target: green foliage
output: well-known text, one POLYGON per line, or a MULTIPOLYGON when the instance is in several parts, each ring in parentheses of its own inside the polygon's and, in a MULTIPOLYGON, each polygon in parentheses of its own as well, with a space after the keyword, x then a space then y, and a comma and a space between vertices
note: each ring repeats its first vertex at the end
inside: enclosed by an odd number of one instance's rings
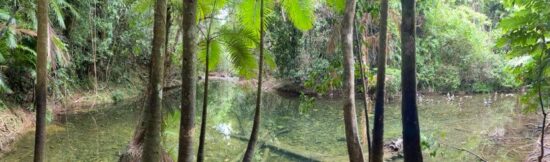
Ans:
POLYGON ((298 112, 301 114, 303 114, 307 113, 310 109, 314 108, 315 104, 315 97, 311 97, 303 94, 300 94, 300 104, 298 108, 298 112))
POLYGON ((295 27, 303 31, 306 31, 312 28, 315 21, 314 8, 314 4, 313 0, 284 0, 281 2, 282 7, 289 16, 289 19, 294 23, 295 27))
POLYGON ((111 95, 111 98, 114 103, 118 103, 122 101, 124 98, 124 92, 117 90, 118 91, 114 91, 111 95))
POLYGON ((329 6, 335 10, 336 12, 341 13, 344 11, 345 7, 345 0, 325 0, 328 6, 329 6))
POLYGON ((251 69, 257 69, 257 62, 255 56, 253 55, 254 49, 259 42, 259 41, 252 31, 244 28, 222 28, 220 31, 220 39, 222 43, 225 47, 225 49, 229 57, 230 62, 233 62, 234 67, 238 74, 245 77, 249 78, 253 76, 256 72, 251 69))
POLYGON ((544 105, 548 104, 549 91, 550 69, 548 65, 550 62, 550 51, 548 47, 550 43, 550 11, 548 8, 550 1, 546 0, 524 0, 520 1, 514 0, 505 0, 504 5, 512 13, 500 22, 499 27, 504 33, 498 41, 498 45, 507 49, 510 60, 511 70, 516 77, 521 83, 530 89, 522 99, 528 104, 528 110, 534 110, 541 105, 538 100, 540 96, 544 105))
POLYGON ((506 63, 503 56, 493 51, 494 41, 494 32, 485 28, 491 24, 486 15, 460 3, 454 4, 452 0, 439 1, 425 0, 421 4, 421 10, 423 11, 425 20, 420 31, 420 39, 418 43, 418 71, 419 87, 422 88, 434 89, 440 91, 454 91, 463 90, 477 92, 482 92, 503 89, 515 88, 517 84, 511 83, 512 79, 508 72, 503 70, 506 63))

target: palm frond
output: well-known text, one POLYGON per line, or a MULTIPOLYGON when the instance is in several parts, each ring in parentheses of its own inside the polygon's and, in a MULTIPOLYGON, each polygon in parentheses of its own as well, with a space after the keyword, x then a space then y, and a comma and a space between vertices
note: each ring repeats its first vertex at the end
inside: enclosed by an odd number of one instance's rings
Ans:
POLYGON ((63 16, 63 12, 61 11, 62 9, 60 5, 59 6, 58 1, 50 1, 50 6, 54 12, 55 14, 54 13, 57 22, 59 26, 63 29, 65 29, 66 26, 65 25, 63 16))
POLYGON ((296 28, 300 29, 298 30, 306 31, 312 28, 316 18, 315 19, 314 8, 314 4, 313 0, 283 0, 281 4, 281 5, 284 9, 292 22, 296 28))
POLYGON ((236 71, 239 75, 244 77, 249 78, 253 77, 257 68, 257 60, 253 52, 257 44, 255 38, 256 38, 251 31, 244 28, 222 28, 220 31, 220 41, 224 46, 230 61, 236 71))
MULTIPOLYGON (((259 38, 260 20, 260 1, 258 0, 242 0, 238 5, 238 9, 237 15, 240 22, 243 26, 249 30, 254 31, 255 35, 259 38)), ((272 13, 273 1, 271 0, 265 0, 264 3, 264 15, 266 15, 266 17, 272 13)), ((269 18, 266 18, 263 25, 264 25, 264 29, 267 29, 266 25, 268 22, 269 18)))
POLYGON ((212 15, 212 13, 224 8, 226 4, 227 0, 199 0, 197 6, 197 19, 195 20, 199 21, 203 20, 208 16, 212 15))
POLYGON ((62 66, 63 67, 67 66, 70 61, 70 57, 68 54, 68 50, 65 43, 63 42, 51 27, 49 28, 50 36, 50 52, 49 56, 51 63, 51 67, 55 69, 58 65, 62 66))
MULTIPOLYGON (((215 39, 214 39, 210 41, 210 45, 209 64, 208 66, 210 71, 214 70, 218 67, 220 59, 221 59, 221 53, 222 51, 220 42, 215 39)), ((202 39, 199 43, 200 52, 198 56, 200 63, 205 64, 206 62, 206 51, 207 49, 206 44, 206 40, 202 39)))

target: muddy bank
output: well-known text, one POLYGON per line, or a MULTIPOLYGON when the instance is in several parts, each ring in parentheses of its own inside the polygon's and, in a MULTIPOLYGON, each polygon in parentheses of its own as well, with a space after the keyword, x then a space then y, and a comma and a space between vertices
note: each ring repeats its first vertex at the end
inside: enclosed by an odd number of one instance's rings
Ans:
POLYGON ((21 108, 16 109, 8 109, 0 110, 0 157, 2 157, 4 153, 11 151, 11 144, 17 140, 20 136, 30 131, 34 128, 34 124, 35 122, 33 113, 27 111, 21 108))

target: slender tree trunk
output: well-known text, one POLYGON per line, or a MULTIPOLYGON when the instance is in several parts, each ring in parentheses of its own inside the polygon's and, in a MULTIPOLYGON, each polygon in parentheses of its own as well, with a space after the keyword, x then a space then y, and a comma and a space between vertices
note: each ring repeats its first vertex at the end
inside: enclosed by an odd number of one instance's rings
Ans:
POLYGON ((48 0, 37 0, 37 10, 36 12, 38 24, 37 33, 38 34, 37 41, 37 62, 36 66, 37 74, 37 83, 35 89, 35 98, 36 122, 35 147, 34 162, 41 162, 45 161, 45 153, 46 129, 46 117, 45 119, 47 108, 47 61, 49 50, 49 35, 48 28, 49 24, 48 15, 48 11, 49 5, 48 0))
POLYGON ((255 110, 253 126, 252 130, 246 151, 243 157, 243 162, 251 162, 255 151, 255 146, 257 142, 259 129, 260 128, 261 112, 261 106, 262 84, 263 63, 264 47, 264 0, 260 0, 260 40, 259 63, 258 80, 257 91, 256 106, 255 110))
POLYGON ((194 123, 195 116, 196 82, 196 49, 195 45, 196 41, 196 25, 195 27, 196 19, 196 10, 197 0, 183 0, 183 15, 182 19, 183 39, 182 74, 182 89, 181 112, 181 118, 179 140, 179 145, 178 162, 189 162, 193 161, 193 145, 194 123))
POLYGON ((376 95, 375 107, 373 135, 372 148, 370 158, 372 162, 383 162, 383 142, 384 120, 384 114, 385 80, 386 54, 387 52, 387 29, 388 7, 388 0, 382 0, 381 3, 380 18, 379 49, 377 61, 378 70, 377 73, 376 92, 375 97, 376 95))
MULTIPOLYGON (((540 143, 540 147, 541 151, 539 156, 538 159, 539 162, 543 162, 542 161, 545 155, 544 147, 545 149, 544 143, 546 127, 547 113, 544 107, 544 104, 542 92, 542 85, 543 79, 542 79, 545 67, 546 64, 543 63, 543 59, 544 53, 540 55, 539 62, 542 66, 540 67, 537 84, 537 92, 541 109, 543 119, 542 124, 541 136, 540 143)), ((545 41, 546 43, 545 37, 542 37, 543 42, 542 40, 543 51, 546 51, 546 46, 545 41)))
POLYGON ((401 0, 402 6, 402 23, 401 27, 402 55, 402 68, 401 72, 402 80, 401 78, 402 90, 402 113, 403 135, 404 157, 405 162, 423 162, 420 143, 420 132, 416 99, 416 56, 415 37, 416 33, 415 26, 415 0, 401 0))
POLYGON ((360 31, 360 23, 357 23, 357 20, 355 20, 355 26, 354 35, 356 42, 356 44, 354 44, 355 50, 359 55, 357 58, 358 61, 360 66, 360 75, 362 83, 363 93, 363 98, 364 110, 361 114, 361 133, 363 137, 362 141, 362 144, 367 146, 367 151, 370 156, 371 147, 370 130, 368 114, 368 77, 366 77, 364 64, 363 61, 363 53, 361 49, 362 40, 359 35, 360 31))
POLYGON ((165 84, 167 83, 169 67, 168 65, 170 62, 170 55, 169 55, 171 52, 169 48, 170 30, 170 29, 172 25, 172 19, 171 10, 172 10, 170 6, 168 6, 166 12, 167 16, 166 17, 166 28, 165 37, 164 56, 164 60, 163 66, 164 64, 163 77, 163 82, 164 86, 168 86, 165 84))
POLYGON ((342 35, 341 35, 343 42, 342 46, 344 54, 344 79, 345 93, 346 99, 345 99, 343 108, 344 114, 345 129, 347 144, 348 153, 350 161, 355 162, 360 162, 364 161, 362 149, 359 139, 358 134, 355 104, 354 66, 353 55, 353 29, 355 10, 355 0, 346 0, 346 4, 345 9, 344 18, 342 22, 342 35))
MULTIPOLYGON (((209 75, 209 66, 210 52, 211 36, 211 32, 212 24, 214 19, 210 17, 210 20, 207 31, 206 40, 206 44, 205 73, 204 91, 203 98, 203 105, 201 121, 200 135, 199 142, 199 146, 197 158, 198 158, 197 161, 200 162, 204 161, 204 151, 205 139, 206 129, 208 110, 207 108, 208 104, 208 97, 209 75)), ((210 15, 214 17, 214 14, 210 15)), ((214 8, 215 6, 215 1, 214 3, 214 8)))
POLYGON ((153 162, 162 161, 161 137, 162 107, 163 76, 163 61, 164 61, 163 57, 165 49, 166 33, 166 17, 167 7, 166 0, 156 0, 155 11, 154 26, 153 41, 150 77, 149 84, 151 92, 151 96, 149 97, 148 106, 149 112, 146 116, 146 121, 147 121, 145 133, 145 137, 143 149, 143 161, 149 161, 153 162))
MULTIPOLYGON (((360 74, 362 82, 363 92, 363 93, 364 113, 363 111, 365 123, 364 130, 364 134, 366 142, 367 148, 367 153, 368 151, 370 157, 371 153, 371 147, 370 130, 368 112, 368 86, 368 78, 365 73, 365 69, 363 61, 363 54, 360 49, 360 44, 356 46, 358 47, 356 51, 360 53, 358 58, 360 66, 360 74)), ((356 31, 356 35, 358 38, 358 31, 356 31)), ((362 41, 357 41, 360 42, 362 41)))

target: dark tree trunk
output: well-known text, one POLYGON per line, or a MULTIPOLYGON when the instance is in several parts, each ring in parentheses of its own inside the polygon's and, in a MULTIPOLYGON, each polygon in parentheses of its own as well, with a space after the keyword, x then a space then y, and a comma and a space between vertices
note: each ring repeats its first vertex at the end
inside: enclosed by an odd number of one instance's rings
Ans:
MULTIPOLYGON (((545 147, 546 147, 544 143, 545 138, 546 126, 547 115, 548 115, 545 109, 543 98, 542 89, 543 79, 543 75, 546 64, 543 64, 543 58, 544 54, 541 54, 539 60, 539 64, 543 65, 540 67, 537 84, 537 93, 539 100, 539 104, 541 108, 542 116, 542 126, 540 144, 540 149, 541 151, 539 156, 538 159, 539 162, 543 162, 542 161, 545 155, 545 147)), ((547 51, 545 41, 546 43, 546 40, 544 36, 540 39, 544 40, 541 42, 543 42, 542 47, 543 45, 543 51, 547 51)))
POLYGON ((179 140, 179 145, 178 162, 189 162, 193 161, 193 140, 194 128, 195 110, 196 88, 196 46, 195 48, 196 40, 196 25, 195 27, 196 19, 196 10, 197 0, 183 0, 183 15, 182 19, 183 39, 182 74, 182 89, 181 112, 181 118, 179 140))
POLYGON ((418 116, 416 98, 416 57, 415 37, 416 33, 415 26, 415 0, 401 0, 402 6, 402 23, 401 27, 402 55, 402 68, 401 72, 402 80, 401 78, 402 90, 402 113, 403 135, 404 158, 406 162, 419 162, 423 161, 420 143, 420 133, 418 116))
POLYGON ((36 122, 35 147, 34 162, 41 162, 45 161, 45 156, 46 126, 46 117, 45 119, 47 108, 47 61, 49 50, 48 42, 49 38, 48 26, 49 28, 48 11, 49 5, 48 0, 37 0, 37 10, 36 12, 38 24, 37 33, 37 62, 36 66, 37 76, 37 83, 35 89, 35 98, 36 122))
POLYGON ((151 91, 146 109, 149 109, 145 117, 146 125, 143 152, 143 161, 162 161, 161 135, 162 111, 162 106, 163 76, 163 55, 165 48, 164 49, 166 38, 166 17, 167 7, 166 0, 156 0, 155 10, 154 25, 152 48, 151 68, 149 78, 149 88, 151 91))
POLYGON ((378 69, 377 74, 375 106, 374 122, 372 148, 372 155, 369 156, 372 162, 383 162, 383 142, 384 120, 384 114, 385 80, 386 54, 387 52, 387 29, 388 7, 388 0, 382 0, 381 3, 380 17, 379 50, 378 54, 377 63, 378 69))
POLYGON ((358 136, 357 121, 355 105, 354 65, 353 56, 353 29, 355 10, 355 0, 346 0, 346 4, 345 9, 344 18, 342 22, 342 35, 341 35, 343 43, 342 45, 344 54, 344 75, 345 99, 343 108, 344 114, 345 129, 348 153, 350 161, 355 162, 360 162, 364 161, 362 149, 358 136))
POLYGON ((260 126, 261 114, 261 105, 262 83, 263 64, 264 46, 264 0, 260 0, 260 39, 259 46, 260 44, 259 59, 259 63, 258 80, 257 91, 256 106, 255 110, 253 126, 249 141, 247 147, 246 151, 243 157, 243 162, 251 162, 255 151, 255 146, 257 142, 258 138, 258 134, 260 126))
POLYGON ((170 54, 171 52, 169 48, 170 31, 172 24, 171 20, 172 22, 171 10, 172 10, 170 6, 168 6, 166 10, 166 15, 167 13, 166 20, 166 28, 165 37, 164 56, 164 60, 163 66, 164 64, 163 74, 164 74, 163 78, 163 82, 164 86, 168 86, 166 84, 168 79, 169 71, 170 66, 167 64, 170 64, 170 54))

